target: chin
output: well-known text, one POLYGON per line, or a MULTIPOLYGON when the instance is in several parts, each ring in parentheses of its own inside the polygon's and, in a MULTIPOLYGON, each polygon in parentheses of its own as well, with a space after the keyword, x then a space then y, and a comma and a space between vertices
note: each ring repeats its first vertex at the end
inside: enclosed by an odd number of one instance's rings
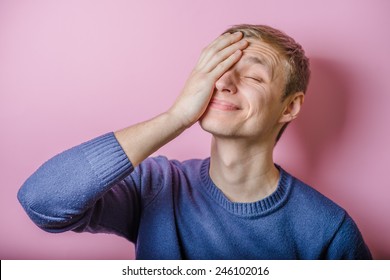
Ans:
POLYGON ((262 125, 259 123, 239 121, 243 119, 236 116, 229 116, 212 112, 206 112, 199 121, 199 123, 202 129, 216 137, 227 138, 234 138, 259 139, 263 139, 267 138, 266 134, 269 136, 267 132, 263 129, 261 129, 262 125))
POLYGON ((232 122, 225 119, 216 117, 212 117, 208 115, 204 115, 199 121, 199 123, 202 129, 207 132, 215 136, 220 136, 229 137, 234 136, 237 132, 234 125, 233 126, 232 122))

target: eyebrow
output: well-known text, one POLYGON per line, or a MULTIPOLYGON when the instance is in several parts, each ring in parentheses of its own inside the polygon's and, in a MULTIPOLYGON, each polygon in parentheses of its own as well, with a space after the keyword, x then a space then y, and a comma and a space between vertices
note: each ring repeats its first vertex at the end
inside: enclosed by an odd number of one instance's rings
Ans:
POLYGON ((264 60, 254 56, 246 56, 244 60, 251 62, 255 64, 259 64, 266 65, 264 61, 264 60))
POLYGON ((269 73, 270 77, 272 77, 273 71, 272 72, 273 68, 263 59, 255 56, 248 56, 244 58, 244 61, 253 64, 258 64, 264 66, 265 70, 266 69, 268 75, 269 73))

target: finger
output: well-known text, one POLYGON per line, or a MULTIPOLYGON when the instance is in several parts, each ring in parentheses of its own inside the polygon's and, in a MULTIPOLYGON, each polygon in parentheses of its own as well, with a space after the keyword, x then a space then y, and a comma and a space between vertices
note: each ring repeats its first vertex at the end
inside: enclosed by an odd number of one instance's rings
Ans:
POLYGON ((240 41, 233 44, 221 50, 213 56, 207 61, 205 61, 202 69, 203 71, 210 72, 219 64, 225 60, 233 54, 238 50, 242 50, 246 48, 249 44, 248 41, 244 40, 240 40, 240 41))
POLYGON ((234 33, 226 33, 216 38, 207 48, 208 49, 213 49, 216 51, 218 51, 224 48, 228 45, 232 44, 242 39, 243 35, 243 33, 241 32, 236 32, 234 33))
POLYGON ((236 50, 233 54, 226 58, 225 60, 221 62, 210 72, 216 81, 218 79, 236 63, 238 62, 241 57, 243 53, 242 50, 236 50))
POLYGON ((222 35, 217 38, 210 44, 204 49, 201 55, 200 62, 201 63, 205 60, 207 60, 214 55, 214 54, 230 45, 238 41, 242 38, 243 34, 241 32, 238 32, 234 33, 227 33, 222 35))
POLYGON ((206 59, 206 61, 216 53, 230 45, 233 44, 241 39, 243 35, 241 32, 237 32, 232 34, 228 33, 222 35, 217 38, 209 45, 204 49, 199 60, 199 64, 203 64, 206 59))

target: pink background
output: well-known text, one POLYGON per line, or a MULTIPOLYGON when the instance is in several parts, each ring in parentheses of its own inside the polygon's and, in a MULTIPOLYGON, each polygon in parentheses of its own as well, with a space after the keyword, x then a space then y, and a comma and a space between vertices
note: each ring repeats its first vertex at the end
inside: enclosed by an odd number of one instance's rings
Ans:
MULTIPOLYGON (((286 132, 275 152, 276 161, 289 171, 313 186, 345 208, 358 224, 376 259, 390 259, 390 189, 389 176, 390 66, 390 2, 385 0, 339 0, 317 1, 310 0, 236 1, 219 0, 185 1, 177 0, 163 1, 75 0, 61 1, 41 0, 29 1, 0 0, 0 220, 0 259, 128 259, 134 257, 133 245, 117 236, 69 233, 61 234, 47 234, 33 225, 16 200, 17 190, 27 177, 46 160, 62 150, 99 135, 149 118, 167 109, 180 91, 202 48, 230 25, 240 23, 261 23, 280 28, 295 38, 305 47, 312 64, 312 78, 302 115, 286 132)), ((158 152, 173 158, 181 159, 207 157, 209 152, 209 137, 196 125, 158 152)))

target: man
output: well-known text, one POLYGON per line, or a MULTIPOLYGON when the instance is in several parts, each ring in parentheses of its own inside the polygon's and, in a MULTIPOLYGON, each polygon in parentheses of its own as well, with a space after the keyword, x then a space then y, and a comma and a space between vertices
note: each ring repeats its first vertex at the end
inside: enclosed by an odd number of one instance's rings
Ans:
POLYGON ((18 194, 18 198, 33 221, 47 232, 61 232, 65 230, 115 233, 136 244, 137 259, 370 259, 371 255, 356 225, 344 210, 316 191, 290 175, 273 162, 273 148, 287 124, 297 117, 302 105, 309 78, 309 63, 300 45, 282 32, 267 26, 242 25, 231 28, 204 49, 180 96, 169 110, 146 122, 104 135, 57 155, 37 170, 24 184, 18 194), (148 158, 154 152, 198 121, 204 130, 212 134, 210 159, 179 162, 162 157, 148 158))

